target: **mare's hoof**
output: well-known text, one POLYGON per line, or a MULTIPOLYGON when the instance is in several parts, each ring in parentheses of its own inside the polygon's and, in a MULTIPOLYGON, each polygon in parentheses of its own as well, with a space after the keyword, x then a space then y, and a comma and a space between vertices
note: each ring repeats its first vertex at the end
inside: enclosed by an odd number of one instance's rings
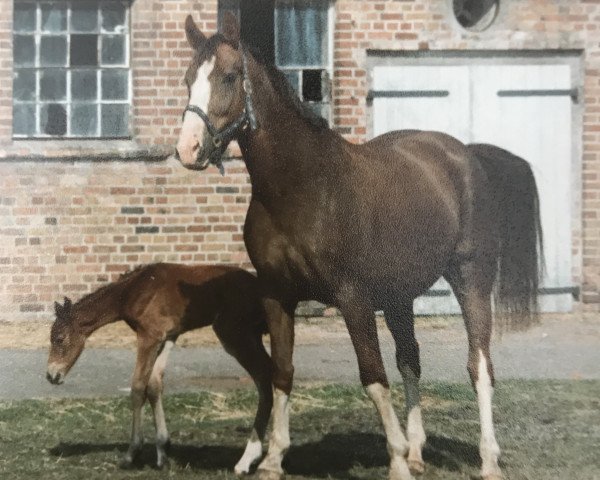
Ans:
POLYGON ((415 460, 408 460, 408 466, 411 473, 411 474, 416 475, 422 475, 425 471, 425 464, 423 461, 415 460))
POLYGON ((162 470, 167 469, 170 467, 170 463, 168 457, 167 459, 166 457, 159 460, 157 460, 155 467, 158 470, 162 470))
POLYGON ((505 480, 503 475, 494 473, 486 475, 485 475, 481 477, 482 479, 483 480, 505 480))
POLYGON ((260 480, 282 480, 284 476, 284 474, 282 473, 268 470, 264 470, 259 468, 257 471, 257 478, 260 480))

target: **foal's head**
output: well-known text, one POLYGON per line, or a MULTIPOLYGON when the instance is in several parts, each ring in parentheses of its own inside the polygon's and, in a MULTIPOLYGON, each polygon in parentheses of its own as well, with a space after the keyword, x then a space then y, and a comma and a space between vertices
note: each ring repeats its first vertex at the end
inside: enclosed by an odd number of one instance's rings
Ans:
POLYGON ((243 128, 245 107, 244 70, 242 57, 239 47, 239 26, 234 16, 228 14, 224 21, 224 32, 207 38, 198 28, 191 16, 186 17, 185 28, 187 40, 195 52, 185 75, 185 82, 188 88, 189 98, 177 146, 178 156, 184 166, 194 169, 205 169, 210 162, 217 163, 228 145, 239 129, 243 128))
POLYGON ((48 381, 54 384, 60 384, 83 350, 86 338, 80 331, 75 320, 74 310, 71 300, 65 296, 63 305, 55 301, 55 310, 56 318, 51 328, 51 332, 50 336, 51 344, 48 362, 47 377, 48 381))

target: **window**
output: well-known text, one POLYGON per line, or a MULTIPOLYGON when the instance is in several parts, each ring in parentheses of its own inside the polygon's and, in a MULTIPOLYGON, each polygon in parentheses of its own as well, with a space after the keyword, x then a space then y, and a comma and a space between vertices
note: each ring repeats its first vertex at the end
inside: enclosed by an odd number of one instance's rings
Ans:
POLYGON ((497 16, 499 7, 499 0, 452 0, 452 6, 454 15, 459 24, 468 31, 479 32, 484 30, 491 26, 497 16))
POLYGON ((260 51, 267 61, 271 61, 282 71, 303 102, 323 118, 330 119, 330 81, 332 66, 332 45, 331 32, 332 10, 330 2, 326 0, 262 0, 255 3, 241 0, 219 0, 219 20, 221 20, 225 11, 231 11, 240 20, 242 40, 260 51))
POLYGON ((107 0, 37 1, 15 0, 13 23, 13 137, 18 138, 105 138, 109 137, 120 138, 129 136, 129 110, 131 94, 129 63, 129 2, 107 0))

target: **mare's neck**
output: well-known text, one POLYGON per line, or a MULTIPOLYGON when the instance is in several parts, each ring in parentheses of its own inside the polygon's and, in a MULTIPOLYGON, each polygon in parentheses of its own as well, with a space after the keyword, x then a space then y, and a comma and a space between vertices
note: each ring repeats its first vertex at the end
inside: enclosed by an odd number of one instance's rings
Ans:
POLYGON ((256 131, 247 130, 238 141, 252 181, 253 193, 272 196, 281 196, 286 186, 297 188, 302 181, 310 185, 314 176, 319 175, 325 164, 335 160, 325 153, 329 145, 337 139, 338 135, 329 129, 320 129, 311 125, 309 121, 291 105, 289 100, 281 97, 286 93, 281 93, 273 86, 272 81, 264 66, 249 58, 249 75, 252 85, 252 102, 259 126, 256 131))
POLYGON ((80 331, 85 337, 89 337, 92 333, 101 327, 121 319, 121 300, 123 289, 119 281, 117 281, 101 288, 89 295, 83 298, 73 306, 80 331))

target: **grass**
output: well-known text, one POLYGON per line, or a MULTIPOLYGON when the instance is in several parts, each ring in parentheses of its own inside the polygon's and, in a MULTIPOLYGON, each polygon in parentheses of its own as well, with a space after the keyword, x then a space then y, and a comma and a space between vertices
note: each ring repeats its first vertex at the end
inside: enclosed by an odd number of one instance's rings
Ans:
MULTIPOLYGON (((72 400, 34 400, 0 403, 0 478, 5 479, 167 479, 234 479, 232 468, 242 452, 250 427, 256 400, 254 391, 249 389, 223 393, 203 392, 166 396, 165 405, 172 442, 170 468, 165 471, 154 470, 153 426, 147 410, 145 429, 147 443, 135 470, 120 470, 117 463, 127 448, 130 414, 128 398, 72 400)), ((498 441, 503 449, 502 463, 508 479, 554 480, 559 479, 600 480, 600 381, 507 381, 499 384, 495 398, 495 414, 498 441)), ((360 387, 334 386, 297 388, 293 395, 291 427, 293 445, 284 464, 290 480, 315 479, 384 480, 388 461, 384 437, 373 406, 360 387)), ((475 478, 478 471, 479 424, 475 396, 468 385, 429 383, 423 387, 424 417, 428 440, 424 453, 427 470, 422 480, 454 480, 475 478)), ((394 393, 399 413, 403 409, 401 390, 396 388, 394 393)))

